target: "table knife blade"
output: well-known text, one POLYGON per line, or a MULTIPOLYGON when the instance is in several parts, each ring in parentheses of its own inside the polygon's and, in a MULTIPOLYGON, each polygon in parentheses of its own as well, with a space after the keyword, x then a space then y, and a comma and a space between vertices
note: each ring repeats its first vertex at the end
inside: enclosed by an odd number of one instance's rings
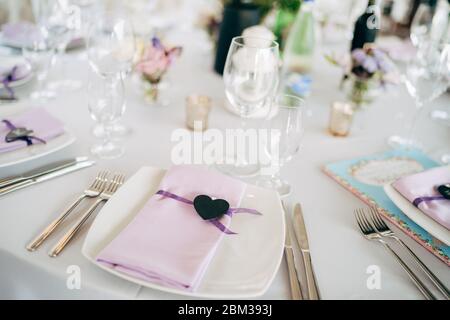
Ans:
POLYGON ((65 168, 80 162, 86 161, 89 159, 86 157, 79 157, 71 159, 65 160, 50 164, 30 171, 21 175, 0 179, 0 189, 5 187, 29 180, 65 168))
POLYGON ((0 196, 19 190, 32 185, 52 179, 78 170, 89 167, 95 164, 95 161, 83 161, 81 162, 77 162, 71 165, 49 173, 31 179, 27 179, 0 189, 0 196))
POLYGON ((306 229, 302 212, 301 206, 298 202, 294 208, 294 213, 293 217, 294 221, 294 232, 296 236, 300 249, 305 268, 306 277, 308 292, 308 296, 310 300, 319 300, 320 296, 312 265, 310 253, 309 244, 307 236, 306 229))

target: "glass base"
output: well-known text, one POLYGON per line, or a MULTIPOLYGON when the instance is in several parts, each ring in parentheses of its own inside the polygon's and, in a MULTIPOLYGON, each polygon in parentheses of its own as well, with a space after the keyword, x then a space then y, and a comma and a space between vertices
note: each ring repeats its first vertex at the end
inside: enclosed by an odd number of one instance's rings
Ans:
MULTIPOLYGON (((112 125, 110 129, 110 134, 113 140, 114 139, 120 139, 125 137, 131 134, 132 130, 127 126, 121 123, 117 123, 113 125, 112 125)), ((104 126, 97 124, 92 129, 92 134, 96 137, 100 139, 104 139, 106 136, 106 132, 104 126)))
POLYGON ((450 164, 450 153, 446 154, 445 154, 441 156, 441 162, 444 164, 450 164))
POLYGON ((102 159, 113 159, 121 157, 124 153, 124 148, 116 144, 111 142, 106 142, 108 143, 95 145, 91 148, 91 153, 96 156, 102 159))
POLYGON ((257 185, 264 188, 276 190, 279 194, 279 195, 283 197, 287 196, 291 194, 291 187, 289 183, 285 181, 278 179, 274 179, 271 177, 266 176, 268 177, 262 177, 256 182, 256 186, 257 185))
POLYGON ((42 91, 36 91, 32 93, 31 92, 30 98, 33 100, 38 100, 44 102, 55 98, 56 97, 56 93, 54 91, 48 90, 44 90, 42 91))
POLYGON ((215 167, 221 172, 228 175, 241 178, 251 177, 256 175, 259 173, 259 169, 260 169, 259 165, 241 164, 216 164, 215 167))
POLYGON ((422 144, 419 142, 413 139, 409 139, 401 136, 395 135, 388 138, 388 145, 393 148, 396 149, 415 149, 422 150, 423 148, 422 144))
POLYGON ((77 90, 81 88, 82 86, 82 82, 77 80, 70 79, 66 79, 64 80, 60 80, 50 83, 49 86, 50 89, 56 91, 65 92, 69 92, 77 90))
POLYGON ((430 115, 431 119, 441 124, 450 126, 450 113, 447 112, 443 110, 435 110, 430 113, 430 115))

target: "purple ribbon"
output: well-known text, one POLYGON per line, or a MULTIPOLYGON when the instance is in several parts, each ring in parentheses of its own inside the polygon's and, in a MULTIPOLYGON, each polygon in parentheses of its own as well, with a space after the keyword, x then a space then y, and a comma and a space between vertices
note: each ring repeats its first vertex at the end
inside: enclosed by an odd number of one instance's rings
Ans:
POLYGON ((9 85, 11 82, 18 80, 17 72, 18 68, 17 64, 16 67, 15 65, 11 70, 11 71, 3 75, 2 74, 1 82, 4 86, 5 90, 9 93, 11 99, 15 99, 14 91, 12 89, 9 85))
POLYGON ((437 200, 449 200, 443 196, 430 196, 428 197, 419 197, 414 199, 413 204, 414 206, 418 207, 420 203, 425 202, 437 200))
MULTIPOLYGON (((16 140, 22 140, 26 142, 28 146, 33 144, 33 139, 41 143, 46 144, 46 142, 45 140, 38 137, 29 135, 16 137, 16 138, 12 140, 8 140, 8 135, 5 136, 5 141, 8 143, 12 142, 16 140)), ((7 128, 11 130, 11 131, 19 129, 19 128, 14 125, 10 120, 4 119, 2 121, 7 127, 7 128)))
MULTIPOLYGON (((186 204, 193 205, 193 201, 164 190, 160 190, 156 192, 156 194, 176 200, 182 202, 186 204)), ((233 214, 238 213, 248 213, 258 215, 262 215, 260 212, 254 209, 244 208, 229 208, 227 212, 225 214, 231 217, 232 217, 233 214)), ((214 219, 206 220, 211 223, 218 228, 218 229, 226 234, 237 234, 235 233, 230 230, 219 221, 219 217, 214 219)))

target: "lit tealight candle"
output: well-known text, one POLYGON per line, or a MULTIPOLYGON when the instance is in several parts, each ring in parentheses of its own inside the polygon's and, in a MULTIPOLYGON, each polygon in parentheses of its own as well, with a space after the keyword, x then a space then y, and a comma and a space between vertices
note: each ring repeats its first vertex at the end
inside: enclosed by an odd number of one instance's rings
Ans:
POLYGON ((186 126, 191 130, 206 130, 208 126, 208 122, 209 112, 211 108, 211 100, 208 96, 202 95, 198 95, 194 94, 187 97, 186 100, 186 126))
POLYGON ((336 136, 346 136, 349 134, 352 122, 353 114, 353 109, 352 105, 348 103, 338 102, 333 102, 331 108, 329 128, 330 133, 336 136))

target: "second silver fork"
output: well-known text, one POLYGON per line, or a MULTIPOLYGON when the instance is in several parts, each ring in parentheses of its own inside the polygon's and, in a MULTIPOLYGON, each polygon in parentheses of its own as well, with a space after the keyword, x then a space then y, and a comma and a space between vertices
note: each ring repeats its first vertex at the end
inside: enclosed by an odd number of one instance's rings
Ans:
POLYGON ((75 224, 58 242, 49 253, 49 256, 54 257, 58 256, 59 254, 77 233, 95 210, 100 203, 108 201, 117 190, 124 182, 124 176, 121 174, 115 174, 104 191, 101 192, 97 199, 87 210, 75 224))
POLYGON ((30 251, 35 251, 51 234, 70 214, 85 198, 93 198, 99 196, 103 189, 107 181, 108 171, 100 171, 97 175, 91 185, 58 217, 47 226, 26 248, 30 251))
POLYGON ((386 237, 391 238, 398 242, 414 259, 414 260, 422 270, 444 296, 448 301, 450 297, 448 290, 445 286, 432 272, 403 241, 399 238, 394 233, 383 220, 380 215, 375 209, 376 208, 371 207, 370 210, 373 225, 380 235, 386 237))
POLYGON ((377 233, 375 229, 369 221, 362 209, 356 209, 355 212, 355 217, 360 230, 364 237, 369 240, 376 241, 382 244, 396 259, 422 294, 423 294, 426 299, 431 300, 436 300, 436 298, 426 287, 423 283, 413 272, 407 265, 389 245, 386 241, 384 241, 381 235, 377 233))

